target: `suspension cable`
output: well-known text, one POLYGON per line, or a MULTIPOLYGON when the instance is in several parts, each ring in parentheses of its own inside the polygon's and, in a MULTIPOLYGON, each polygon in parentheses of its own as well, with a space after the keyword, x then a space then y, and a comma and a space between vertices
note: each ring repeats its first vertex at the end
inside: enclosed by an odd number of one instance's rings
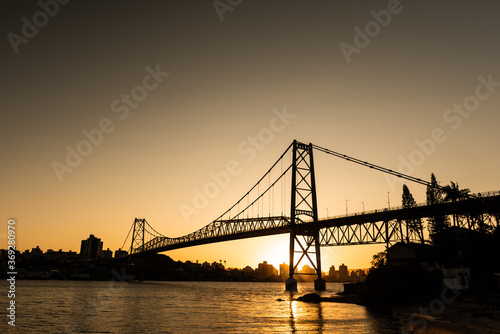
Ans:
MULTIPOLYGON (((165 237, 165 236, 158 232, 146 221, 145 221, 148 227, 152 229, 157 235, 156 236, 165 237)), ((155 236, 154 234, 150 233, 152 232, 147 231, 149 234, 155 236)))
POLYGON ((262 180, 266 177, 268 173, 270 173, 273 168, 278 164, 288 152, 293 145, 293 143, 288 146, 288 147, 285 151, 276 161, 271 167, 257 182, 248 192, 244 195, 232 206, 226 211, 214 220, 215 221, 220 220, 228 211, 232 209, 241 201, 255 189, 262 180))
POLYGON ((325 153, 332 155, 351 162, 373 169, 404 179, 417 183, 441 190, 445 187, 438 185, 434 185, 427 181, 402 173, 383 167, 355 158, 346 155, 324 148, 317 145, 312 144, 313 148, 325 153))
MULTIPOLYGON (((292 167, 292 165, 290 165, 285 171, 285 172, 280 175, 261 195, 252 202, 244 209, 233 217, 234 218, 236 218, 242 213, 250 207, 252 207, 252 211, 254 206, 254 205, 257 201, 261 200, 266 193, 280 180, 281 180, 292 167)), ((253 212, 252 215, 253 217, 253 212)))
POLYGON ((135 220, 134 222, 131 226, 128 233, 126 238, 123 244, 121 249, 123 250, 127 241, 131 231, 132 231, 132 229, 135 223, 135 220))

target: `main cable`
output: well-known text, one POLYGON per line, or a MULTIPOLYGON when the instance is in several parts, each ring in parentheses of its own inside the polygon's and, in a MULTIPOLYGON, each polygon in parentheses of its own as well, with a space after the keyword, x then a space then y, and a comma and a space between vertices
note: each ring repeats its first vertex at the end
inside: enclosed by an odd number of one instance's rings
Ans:
POLYGON ((444 190, 445 188, 439 185, 434 185, 427 181, 402 173, 380 166, 371 163, 339 153, 319 146, 312 143, 312 147, 317 150, 337 157, 369 168, 373 169, 404 179, 417 183, 441 190, 444 190))

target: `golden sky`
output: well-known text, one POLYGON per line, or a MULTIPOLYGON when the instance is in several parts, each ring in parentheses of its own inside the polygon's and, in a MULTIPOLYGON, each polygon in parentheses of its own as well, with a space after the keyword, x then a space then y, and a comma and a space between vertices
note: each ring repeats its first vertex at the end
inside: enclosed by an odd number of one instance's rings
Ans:
MULTIPOLYGON (((143 1, 71 2, 44 10, 38 3, 21 4, 16 1, 3 1, 0 24, 4 38, 1 47, 1 187, 0 210, 4 222, 13 217, 17 222, 17 244, 20 251, 36 247, 79 251, 80 241, 94 233, 112 250, 120 248, 135 217, 144 218, 160 233, 174 238, 202 228, 227 209, 259 179, 295 139, 329 148, 385 167, 407 172, 429 181, 432 171, 443 184, 453 180, 475 192, 500 189, 498 146, 500 139, 499 123, 500 85, 499 3, 491 1, 357 1, 243 1, 235 6, 214 8, 212 1, 143 1), (212 181, 211 174, 225 170, 231 161, 236 161, 240 169, 210 203, 186 222, 179 207, 192 204, 196 191, 212 181), (252 152, 251 137, 264 138, 252 152), (265 128, 274 129, 271 137, 265 137, 265 128), (72 151, 83 152, 79 158, 67 153, 72 151), (289 116, 276 120, 277 114, 289 116)), ((402 183, 392 184, 384 175, 317 153, 316 158, 319 216, 345 214, 346 199, 351 212, 387 207, 388 194, 392 205, 400 204, 402 183)), ((286 235, 200 246, 168 252, 174 260, 225 261, 232 267, 255 266, 264 259, 276 264, 287 260, 288 240, 286 235)), ((351 268, 368 267, 372 255, 384 246, 351 246, 323 249, 323 268, 344 263, 351 268)), ((425 201, 425 187, 407 184, 418 201, 425 201)))

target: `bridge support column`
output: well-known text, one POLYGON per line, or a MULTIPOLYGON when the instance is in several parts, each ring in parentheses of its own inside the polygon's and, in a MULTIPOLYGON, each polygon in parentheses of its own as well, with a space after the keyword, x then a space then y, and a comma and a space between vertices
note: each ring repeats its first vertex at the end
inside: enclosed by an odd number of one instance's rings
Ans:
POLYGON ((314 282, 315 290, 319 291, 323 291, 326 290, 326 282, 325 280, 321 278, 317 278, 314 282))
POLYGON ((145 236, 146 225, 147 223, 145 219, 141 219, 135 218, 133 226, 131 245, 129 257, 129 266, 131 265, 130 260, 132 260, 132 254, 137 253, 135 260, 132 264, 140 264, 140 271, 137 272, 138 278, 140 281, 144 280, 144 254, 141 252, 144 252, 145 236))
POLYGON ((294 292, 298 290, 298 286, 296 278, 290 277, 285 281, 285 288, 287 291, 291 291, 294 292))
POLYGON ((316 258, 316 268, 317 276, 318 276, 314 283, 315 285, 315 290, 319 291, 323 291, 326 290, 326 281, 322 278, 321 259, 320 246, 320 242, 319 229, 314 230, 314 239, 316 258))
POLYGON ((321 277, 321 267, 320 246, 319 229, 311 228, 305 228, 301 226, 304 222, 303 217, 308 220, 312 219, 314 223, 318 223, 318 216, 316 192, 312 143, 308 145, 294 141, 293 146, 292 179, 290 229, 290 252, 289 277, 286 282, 285 286, 287 291, 297 291, 297 281, 293 276, 302 259, 307 258, 316 271, 317 277, 315 284, 315 290, 326 290, 326 283, 321 277), (296 242, 300 249, 296 252, 301 254, 300 258, 295 263, 294 256, 296 242), (299 241, 299 236, 303 236, 303 242, 299 241), (316 256, 309 256, 313 254, 314 252, 316 256))

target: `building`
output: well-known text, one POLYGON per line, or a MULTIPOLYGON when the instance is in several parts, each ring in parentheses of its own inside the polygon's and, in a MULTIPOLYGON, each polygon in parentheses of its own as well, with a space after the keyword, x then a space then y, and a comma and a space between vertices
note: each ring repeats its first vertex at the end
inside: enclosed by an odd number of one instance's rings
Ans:
POLYGON ((83 260, 90 259, 96 260, 100 258, 102 254, 102 251, 103 243, 101 239, 97 238, 92 234, 91 234, 88 239, 84 240, 81 241, 81 248, 80 253, 81 257, 83 260))
POLYGON ((391 246, 387 251, 387 260, 389 265, 394 266, 402 266, 407 267, 411 261, 422 262, 426 262, 432 249, 432 246, 423 244, 411 243, 405 243, 399 242, 391 246))
POLYGON ((336 266, 332 265, 329 270, 328 277, 329 275, 329 280, 332 281, 336 281, 337 279, 337 270, 336 272, 335 267, 336 266))
POLYGON ((289 273, 289 265, 284 262, 283 263, 279 265, 279 273, 281 277, 288 277, 289 273))
POLYGON ((339 266, 339 281, 342 282, 347 282, 349 277, 348 268, 346 265, 343 264, 339 266))
POLYGON ((44 255, 43 251, 37 246, 36 248, 32 248, 31 252, 30 253, 27 249, 23 254, 27 256, 25 257, 28 259, 38 259, 43 257, 44 255))
POLYGON ((258 270, 258 276, 264 278, 275 275, 278 276, 278 271, 272 264, 268 264, 267 261, 262 262, 264 263, 260 263, 259 262, 257 272, 258 270))
POLYGON ((355 272, 357 272, 358 280, 359 281, 364 281, 366 278, 366 274, 364 270, 360 269, 359 269, 355 272))
POLYGON ((101 254, 101 258, 106 261, 110 261, 113 257, 113 253, 108 247, 107 250, 103 250, 101 254))
POLYGON ((119 248, 119 249, 115 251, 114 258, 117 259, 119 258, 128 256, 128 252, 125 250, 121 250, 121 248, 119 248))
POLYGON ((303 265, 302 270, 298 273, 309 274, 316 274, 316 272, 314 268, 312 268, 308 265, 303 265))
POLYGON ((77 253, 70 250, 69 252, 63 252, 61 248, 57 252, 50 249, 45 253, 45 256, 46 260, 51 261, 71 261, 77 259, 77 253))

